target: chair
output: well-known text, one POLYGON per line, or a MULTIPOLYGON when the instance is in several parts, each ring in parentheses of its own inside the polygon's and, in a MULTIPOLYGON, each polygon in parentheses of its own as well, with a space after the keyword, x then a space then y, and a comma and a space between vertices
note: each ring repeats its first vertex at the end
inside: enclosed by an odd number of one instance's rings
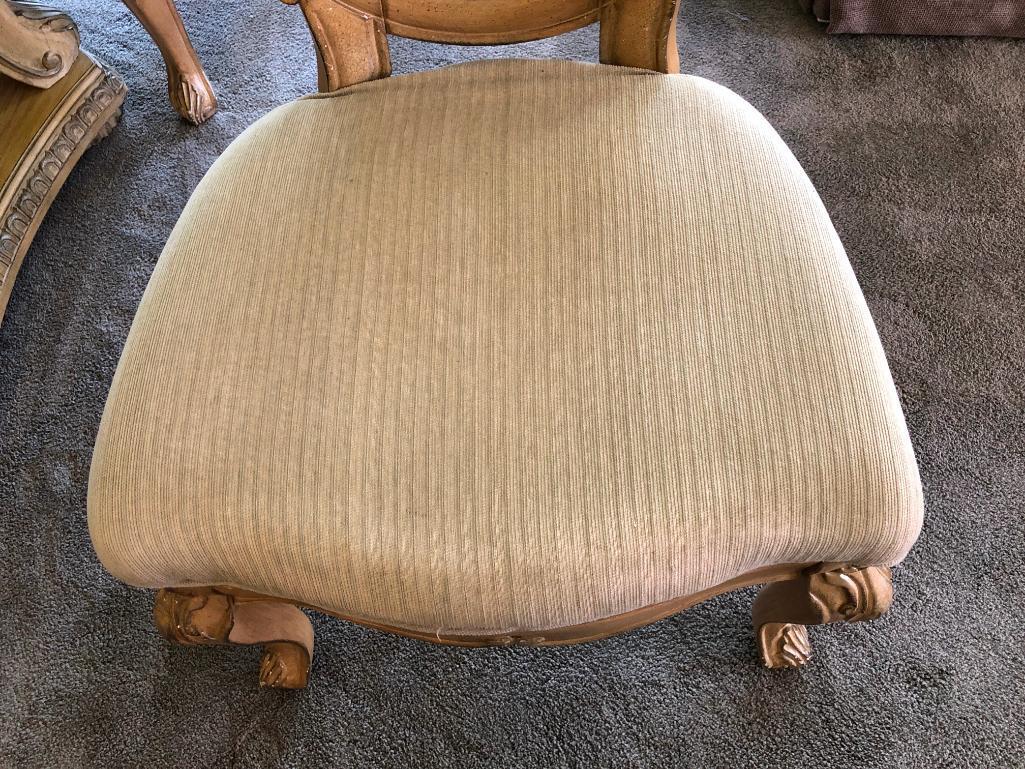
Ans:
POLYGON ((802 666, 811 654, 805 625, 877 618, 891 603, 890 570, 910 549, 922 525, 921 487, 901 408, 870 313, 827 213, 799 164, 760 113, 722 85, 676 73, 675 3, 662 0, 589 0, 477 2, 390 0, 386 16, 371 0, 301 0, 319 50, 322 93, 280 107, 247 129, 209 169, 172 232, 140 305, 112 385, 93 458, 88 502, 91 537, 103 565, 127 584, 157 589, 155 622, 170 639, 185 644, 264 644, 260 683, 291 688, 305 686, 313 650, 313 629, 299 605, 402 635, 449 644, 562 644, 596 639, 653 622, 724 591, 766 583, 753 608, 762 657, 769 667, 802 666), (453 43, 504 43, 549 35, 600 20, 602 64, 516 60, 476 62, 390 79, 385 32, 453 43))

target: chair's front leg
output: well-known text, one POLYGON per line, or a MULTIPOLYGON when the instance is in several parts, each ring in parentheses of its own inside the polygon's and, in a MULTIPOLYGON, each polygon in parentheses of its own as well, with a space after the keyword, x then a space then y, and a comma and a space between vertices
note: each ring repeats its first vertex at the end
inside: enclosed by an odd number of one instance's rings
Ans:
POLYGON ((289 603, 234 597, 209 588, 160 589, 156 597, 154 608, 155 623, 166 638, 182 645, 261 644, 265 648, 260 667, 260 686, 295 689, 306 687, 312 658, 314 639, 312 625, 300 609, 289 603))
POLYGON ((167 69, 169 97, 172 105, 181 117, 194 124, 202 124, 217 111, 217 102, 214 93, 180 18, 173 0, 122 0, 143 25, 160 50, 167 69))
POLYGON ((811 658, 811 647, 805 626, 845 621, 852 622, 875 619, 888 610, 892 602, 892 587, 889 568, 876 566, 864 567, 827 565, 809 569, 796 579, 769 584, 759 593, 753 608, 753 619, 763 660, 766 666, 772 668, 799 667, 811 658))

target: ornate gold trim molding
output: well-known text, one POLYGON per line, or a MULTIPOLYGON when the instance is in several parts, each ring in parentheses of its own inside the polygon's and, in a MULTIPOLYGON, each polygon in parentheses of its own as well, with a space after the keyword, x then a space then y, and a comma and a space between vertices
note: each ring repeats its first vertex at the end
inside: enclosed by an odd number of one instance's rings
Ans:
MULTIPOLYGON (((82 76, 46 114, 46 119, 37 126, 25 125, 26 145, 20 159, 0 189, 0 319, 6 306, 14 279, 33 236, 53 199, 83 152, 95 141, 107 135, 119 119, 121 106, 126 94, 125 84, 116 73, 82 52, 74 67, 85 70, 82 76)), ((34 112, 28 104, 1 103, 2 109, 30 115, 34 112)), ((29 91, 25 101, 43 101, 51 93, 47 91, 29 91)), ((66 77, 74 78, 74 71, 66 77)))
POLYGON ((32 0, 0 0, 0 72, 29 85, 42 88, 49 87, 68 72, 79 54, 79 34, 74 21, 64 13, 32 0))

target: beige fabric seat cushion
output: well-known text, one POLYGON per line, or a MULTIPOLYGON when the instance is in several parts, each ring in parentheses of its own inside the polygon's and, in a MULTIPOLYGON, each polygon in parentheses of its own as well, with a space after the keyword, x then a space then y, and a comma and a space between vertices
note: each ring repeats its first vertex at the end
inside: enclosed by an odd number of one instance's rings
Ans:
POLYGON ((737 95, 704 79, 566 62, 505 60, 468 64, 354 87, 278 108, 236 139, 198 186, 164 250, 138 312, 111 390, 93 461, 89 500, 90 530, 100 559, 115 576, 141 587, 225 584, 302 601, 347 615, 419 631, 491 634, 585 623, 701 590, 758 567, 793 562, 896 563, 915 541, 921 523, 921 486, 897 396, 864 299, 826 212, 799 164, 767 122, 737 95))

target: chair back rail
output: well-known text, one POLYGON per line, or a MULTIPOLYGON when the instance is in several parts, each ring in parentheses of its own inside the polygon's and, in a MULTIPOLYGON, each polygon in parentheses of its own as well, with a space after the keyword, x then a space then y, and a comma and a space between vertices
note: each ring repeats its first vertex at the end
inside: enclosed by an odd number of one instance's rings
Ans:
POLYGON ((320 91, 330 91, 361 82, 389 76, 391 68, 386 34, 390 34, 434 42, 473 45, 494 45, 528 41, 557 35, 596 22, 600 23, 600 62, 664 72, 680 71, 675 31, 678 0, 282 0, 301 7, 311 30, 317 50, 320 91))

